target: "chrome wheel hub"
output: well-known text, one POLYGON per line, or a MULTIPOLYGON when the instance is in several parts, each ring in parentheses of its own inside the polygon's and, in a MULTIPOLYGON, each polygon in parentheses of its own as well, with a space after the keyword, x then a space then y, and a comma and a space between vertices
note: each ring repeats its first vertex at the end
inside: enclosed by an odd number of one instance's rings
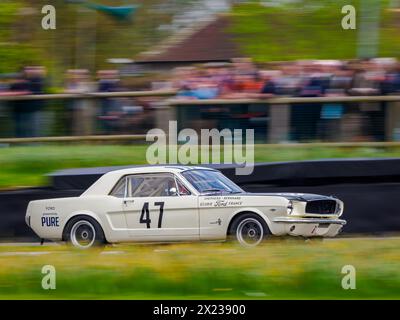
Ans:
POLYGON ((95 240, 96 236, 95 228, 94 227, 90 222, 86 221, 77 221, 73 226, 70 233, 70 238, 73 245, 78 248, 84 249, 88 248, 92 246, 95 240))
POLYGON ((247 246, 255 246, 259 244, 262 240, 264 236, 264 230, 262 225, 257 219, 253 218, 247 218, 240 222, 237 228, 236 236, 240 244, 247 246))

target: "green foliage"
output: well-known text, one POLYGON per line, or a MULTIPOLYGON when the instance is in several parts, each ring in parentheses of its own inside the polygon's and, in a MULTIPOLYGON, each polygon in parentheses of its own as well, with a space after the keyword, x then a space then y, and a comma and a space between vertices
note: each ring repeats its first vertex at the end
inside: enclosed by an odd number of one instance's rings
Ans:
POLYGON ((0 38, 3 39, 7 37, 11 31, 9 27, 13 22, 15 18, 14 17, 19 7, 19 4, 13 1, 5 0, 0 3, 0 38))
MULTIPOLYGON (((41 25, 41 9, 43 5, 48 4, 49 0, 1 0, 0 5, 0 73, 16 71, 23 64, 41 64, 49 67, 51 78, 56 81, 52 85, 62 86, 65 70, 69 68, 88 68, 94 70, 111 67, 106 60, 110 58, 133 58, 139 53, 157 44, 169 34, 159 29, 160 25, 169 23, 174 14, 188 8, 193 1, 180 0, 166 4, 166 0, 104 0, 92 2, 115 6, 130 4, 139 6, 132 20, 119 21, 104 13, 89 9, 79 4, 69 4, 62 0, 55 0, 51 2, 57 9, 57 30, 42 30, 41 25), (21 13, 21 8, 31 8, 30 13, 21 13)), ((353 4, 357 9, 357 28, 360 27, 359 0, 300 0, 277 6, 262 6, 259 1, 236 4, 231 14, 232 23, 229 29, 244 53, 261 62, 274 60, 279 61, 295 59, 306 59, 355 58, 357 53, 358 30, 343 30, 341 26, 342 15, 341 10, 343 5, 353 4)), ((382 0, 379 55, 400 57, 399 18, 399 13, 388 11, 390 0, 382 0)))
POLYGON ((34 59, 36 54, 36 50, 26 43, 20 43, 16 41, 17 35, 13 32, 18 32, 12 28, 17 22, 16 20, 18 11, 21 7, 21 3, 14 1, 5 0, 5 1, 0 2, 0 73, 11 72, 15 72, 29 59, 34 59))
POLYGON ((36 49, 24 44, 17 44, 11 43, 9 44, 3 44, 0 48, 0 73, 13 73, 19 71, 24 65, 31 64, 40 63, 39 55, 36 49))
MULTIPOLYGON (((108 58, 132 58, 138 53, 157 43, 166 34, 158 29, 160 24, 169 22, 174 11, 166 13, 152 9, 163 0, 131 0, 129 4, 139 5, 138 10, 132 19, 120 21, 102 12, 87 8, 79 4, 69 4, 62 0, 55 0, 50 3, 56 7, 56 30, 43 30, 41 26, 42 15, 41 10, 42 6, 49 4, 49 0, 6 0, 0 2, 0 73, 9 72, 15 72, 20 66, 28 64, 40 64, 47 67, 55 85, 60 86, 63 82, 65 70, 69 68, 86 68, 94 71, 103 68, 114 67, 107 63, 108 58), (28 9, 28 13, 20 13, 21 8, 28 9)), ((100 4, 116 6, 128 4, 125 0, 115 1, 101 0, 100 4)))
MULTIPOLYGON (((334 1, 327 0, 323 1, 303 0, 276 7, 263 6, 258 2, 253 2, 237 5, 232 12, 232 25, 230 29, 244 53, 261 62, 268 61, 281 61, 299 59, 347 59, 356 58, 357 52, 358 31, 360 27, 360 18, 359 1, 338 0, 334 1), (344 30, 341 26, 341 22, 344 15, 341 11, 342 6, 352 4, 357 9, 357 30, 344 30)), ((398 13, 388 11, 388 1, 381 1, 381 20, 379 56, 400 57, 400 40, 398 36, 398 13)))

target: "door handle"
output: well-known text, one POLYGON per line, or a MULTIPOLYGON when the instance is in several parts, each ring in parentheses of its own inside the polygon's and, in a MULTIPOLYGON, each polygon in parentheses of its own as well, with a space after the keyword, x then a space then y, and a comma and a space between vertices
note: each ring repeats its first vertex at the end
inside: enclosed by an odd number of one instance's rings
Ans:
POLYGON ((134 200, 125 200, 122 202, 126 205, 129 203, 134 203, 134 200))

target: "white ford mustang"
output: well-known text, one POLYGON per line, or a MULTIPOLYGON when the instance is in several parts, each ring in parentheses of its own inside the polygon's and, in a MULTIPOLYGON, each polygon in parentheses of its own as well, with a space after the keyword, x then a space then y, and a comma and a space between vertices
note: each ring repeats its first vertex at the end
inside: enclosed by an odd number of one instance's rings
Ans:
POLYGON ((343 211, 343 202, 333 197, 319 195, 282 193, 272 194, 247 193, 217 170, 200 167, 176 166, 151 166, 112 171, 102 176, 79 197, 75 197, 33 201, 29 203, 26 215, 26 222, 40 238, 58 241, 66 241, 79 248, 88 248, 95 245, 118 242, 223 240, 231 238, 246 246, 254 246, 272 235, 279 236, 288 235, 308 237, 332 237, 337 235, 346 221, 339 219, 343 211))

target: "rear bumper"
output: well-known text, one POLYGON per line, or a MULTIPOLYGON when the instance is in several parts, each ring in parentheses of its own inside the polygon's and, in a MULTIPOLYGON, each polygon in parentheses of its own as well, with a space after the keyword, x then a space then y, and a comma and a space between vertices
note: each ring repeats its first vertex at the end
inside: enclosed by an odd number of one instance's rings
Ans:
POLYGON ((315 218, 299 218, 281 217, 277 217, 272 221, 282 226, 282 230, 284 234, 295 236, 310 237, 334 237, 340 232, 342 228, 346 223, 346 221, 341 219, 315 218))

